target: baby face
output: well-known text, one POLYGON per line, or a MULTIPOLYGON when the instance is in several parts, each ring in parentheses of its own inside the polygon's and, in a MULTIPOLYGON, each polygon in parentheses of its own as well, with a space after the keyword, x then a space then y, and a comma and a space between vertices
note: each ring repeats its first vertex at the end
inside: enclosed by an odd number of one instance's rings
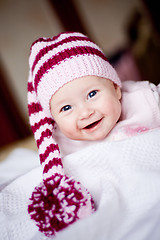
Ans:
POLYGON ((121 103, 120 105, 121 92, 120 88, 111 81, 106 79, 95 76, 88 76, 80 78, 76 79, 68 83, 61 88, 53 95, 50 103, 51 109, 51 113, 53 117, 60 129, 63 134, 67 137, 71 139, 78 140, 103 140, 115 125, 119 118, 121 113, 121 103))

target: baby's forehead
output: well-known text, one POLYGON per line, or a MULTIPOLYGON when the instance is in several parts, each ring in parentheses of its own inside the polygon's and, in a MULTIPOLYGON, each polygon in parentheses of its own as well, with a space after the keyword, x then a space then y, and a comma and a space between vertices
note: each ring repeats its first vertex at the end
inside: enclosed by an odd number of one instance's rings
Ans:
POLYGON ((70 93, 74 93, 75 90, 80 90, 80 89, 84 90, 97 84, 101 84, 101 80, 102 81, 100 77, 94 76, 86 76, 82 77, 73 79, 75 80, 70 81, 62 86, 62 87, 59 88, 54 95, 58 95, 60 96, 65 93, 67 93, 67 95, 72 94, 70 93))
POLYGON ((65 84, 55 92, 51 99, 51 102, 55 101, 56 105, 58 104, 58 105, 62 103, 67 100, 73 100, 84 94, 85 94, 90 91, 100 87, 103 88, 107 87, 107 82, 110 82, 110 80, 96 76, 85 76, 83 77, 77 78, 65 84))
POLYGON ((70 81, 62 86, 62 87, 58 89, 58 91, 63 89, 65 91, 74 91, 75 88, 84 88, 84 89, 91 86, 98 84, 99 85, 105 83, 107 83, 105 82, 109 80, 108 79, 102 78, 103 77, 88 75, 90 76, 85 76, 78 78, 73 79, 75 80, 70 81))

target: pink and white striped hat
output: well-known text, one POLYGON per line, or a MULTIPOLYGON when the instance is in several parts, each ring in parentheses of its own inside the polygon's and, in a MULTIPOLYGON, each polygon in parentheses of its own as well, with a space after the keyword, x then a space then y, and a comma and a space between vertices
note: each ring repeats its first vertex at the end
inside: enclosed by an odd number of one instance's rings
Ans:
POLYGON ((61 230, 77 220, 91 214, 94 210, 94 206, 90 193, 78 182, 77 182, 71 177, 66 176, 64 170, 58 145, 54 139, 54 120, 52 117, 50 110, 50 100, 54 93, 65 84, 77 78, 89 75, 93 75, 106 78, 111 80, 118 85, 121 86, 121 82, 116 72, 108 61, 100 48, 86 36, 80 33, 74 32, 64 32, 52 38, 40 38, 32 44, 29 61, 30 70, 28 84, 28 107, 30 124, 38 147, 40 160, 43 170, 43 181, 40 185, 36 187, 30 199, 30 204, 28 208, 31 218, 35 220, 39 230, 47 236, 54 235, 61 230))

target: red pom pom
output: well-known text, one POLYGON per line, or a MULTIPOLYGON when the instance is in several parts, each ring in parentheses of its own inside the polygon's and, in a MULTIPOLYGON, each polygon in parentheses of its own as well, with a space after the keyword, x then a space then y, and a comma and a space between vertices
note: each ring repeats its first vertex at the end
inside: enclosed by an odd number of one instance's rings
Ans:
POLYGON ((44 180, 40 185, 36 187, 30 199, 31 203, 28 207, 28 211, 32 219, 36 221, 36 225, 38 226, 40 231, 43 232, 47 236, 55 235, 59 231, 65 228, 74 222, 78 219, 82 218, 87 215, 91 214, 94 210, 93 203, 92 199, 89 193, 81 186, 79 182, 77 182, 72 178, 65 176, 56 173, 56 174, 48 179, 44 180))

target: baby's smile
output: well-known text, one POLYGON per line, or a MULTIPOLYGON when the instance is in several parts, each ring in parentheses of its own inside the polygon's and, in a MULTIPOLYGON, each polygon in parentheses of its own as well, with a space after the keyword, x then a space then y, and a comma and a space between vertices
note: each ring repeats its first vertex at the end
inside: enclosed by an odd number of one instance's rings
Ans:
POLYGON ((96 129, 102 120, 102 118, 96 121, 91 123, 83 128, 83 129, 88 130, 95 130, 95 127, 96 129))

